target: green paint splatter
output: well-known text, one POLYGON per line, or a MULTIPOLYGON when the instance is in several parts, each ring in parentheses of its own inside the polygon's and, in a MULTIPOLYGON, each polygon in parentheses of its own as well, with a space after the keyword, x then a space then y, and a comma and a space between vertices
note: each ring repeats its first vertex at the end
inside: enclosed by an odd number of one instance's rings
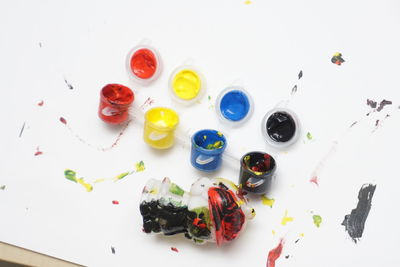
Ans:
POLYGON ((206 147, 206 149, 219 149, 223 147, 224 143, 223 141, 216 141, 216 142, 212 144, 208 144, 206 147))
POLYGON ((185 195, 183 194, 186 192, 177 185, 173 183, 171 183, 169 191, 173 194, 181 196, 185 195))
POLYGON ((211 100, 211 96, 209 94, 208 99, 210 102, 211 100))
POLYGON ((139 161, 141 162, 136 163, 135 168, 136 168, 136 172, 141 172, 145 170, 145 166, 143 161, 139 161))
POLYGON ((131 172, 125 172, 120 174, 114 178, 114 181, 117 181, 122 179, 131 174, 131 172))
POLYGON ((67 168, 64 172, 65 178, 74 182, 77 182, 76 173, 75 171, 68 169, 67 168))
POLYGON ((310 132, 308 132, 306 136, 308 140, 312 140, 313 138, 310 132))
POLYGON ((322 217, 319 215, 313 215, 313 220, 314 224, 318 227, 320 227, 320 225, 322 222, 322 217))
POLYGON ((2 185, 0 188, 1 190, 5 190, 6 186, 7 185, 2 185))

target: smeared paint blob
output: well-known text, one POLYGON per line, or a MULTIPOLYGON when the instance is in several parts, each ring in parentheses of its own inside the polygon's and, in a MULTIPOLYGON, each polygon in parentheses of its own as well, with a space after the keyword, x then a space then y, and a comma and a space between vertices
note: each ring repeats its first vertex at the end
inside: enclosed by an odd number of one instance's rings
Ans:
POLYGON ((291 255, 286 255, 285 257, 287 260, 290 256, 291 255))
POLYGON ((297 85, 296 85, 292 88, 291 95, 294 95, 297 91, 297 85))
POLYGON ((309 131, 306 135, 306 136, 308 140, 312 140, 313 138, 310 132, 309 131))
POLYGON ((284 217, 282 219, 281 224, 283 225, 285 225, 289 222, 291 222, 295 219, 292 217, 286 216, 288 215, 288 211, 286 209, 284 217))
POLYGON ((272 208, 275 201, 272 197, 271 199, 266 196, 267 195, 262 195, 261 198, 263 204, 268 206, 272 208))
POLYGON ((378 113, 379 112, 387 105, 391 105, 392 103, 392 101, 386 100, 385 99, 381 101, 378 108, 377 109, 378 113))
POLYGON ((116 253, 115 248, 111 246, 111 250, 112 254, 115 254, 116 253))
POLYGON ((86 190, 87 192, 91 192, 93 189, 92 185, 84 181, 84 178, 77 178, 76 176, 76 172, 72 170, 68 169, 67 168, 64 172, 64 174, 65 178, 76 183, 78 183, 82 185, 86 190))
POLYGON ((119 204, 119 201, 115 200, 114 201, 113 199, 112 204, 117 205, 119 204))
POLYGON ((135 171, 137 172, 141 172, 145 170, 145 166, 143 161, 139 161, 141 162, 136 163, 135 167, 135 171))
POLYGON ((319 215, 313 215, 313 220, 314 224, 318 227, 320 227, 320 225, 322 222, 322 217, 319 215))
POLYGON ((39 106, 43 106, 44 105, 44 101, 42 99, 37 105, 39 106))
POLYGON ((83 186, 86 190, 87 192, 91 192, 93 190, 93 186, 90 184, 84 181, 84 178, 81 178, 77 179, 77 182, 83 186))
POLYGON ((342 58, 342 54, 338 52, 334 54, 331 60, 331 62, 335 64, 340 66, 343 62, 344 62, 346 61, 342 58))
POLYGON ((116 181, 120 180, 133 173, 131 172, 125 172, 123 173, 122 173, 116 176, 113 180, 116 181))
POLYGON ((302 70, 301 70, 298 75, 298 79, 301 79, 303 75, 303 74, 302 70))
POLYGON ((74 88, 65 78, 64 81, 70 90, 74 89, 74 88))
POLYGON ((368 184, 364 184, 359 191, 358 198, 358 203, 356 208, 352 210, 350 214, 346 215, 342 223, 349 235, 355 243, 361 238, 364 230, 365 223, 369 213, 371 206, 372 198, 376 188, 376 185, 368 184))
POLYGON ((269 251, 268 257, 266 265, 266 267, 275 267, 275 263, 276 261, 280 256, 282 252, 283 248, 284 241, 285 240, 281 239, 278 245, 278 246, 273 249, 269 251))
POLYGON ((377 106, 377 102, 369 99, 367 99, 367 105, 371 107, 372 108, 376 108, 377 106))
POLYGON ((179 250, 177 248, 173 247, 171 247, 171 251, 177 252, 178 254, 179 250))
POLYGON ((312 183, 313 183, 318 186, 319 185, 318 182, 318 177, 317 176, 313 176, 309 181, 312 183))
POLYGON ((25 128, 26 122, 24 122, 21 129, 19 135, 19 137, 20 139, 22 135, 25 128))
POLYGON ((65 118, 61 117, 59 119, 61 123, 65 124, 66 126, 67 124, 67 122, 65 118))
POLYGON ((6 186, 7 185, 2 185, 0 188, 0 190, 5 190, 6 186))
POLYGON ((37 147, 36 149, 36 153, 35 151, 34 156, 38 156, 43 154, 43 152, 39 150, 39 147, 37 147))
POLYGON ((248 0, 247 0, 244 2, 247 6, 248 5, 252 4, 252 1, 248 0))

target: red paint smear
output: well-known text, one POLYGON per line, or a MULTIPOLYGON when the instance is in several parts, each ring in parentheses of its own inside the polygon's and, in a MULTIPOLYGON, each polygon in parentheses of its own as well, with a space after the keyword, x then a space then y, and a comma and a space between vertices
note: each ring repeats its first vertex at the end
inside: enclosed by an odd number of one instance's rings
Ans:
POLYGON ((339 66, 343 63, 339 60, 336 60, 335 64, 339 65, 339 66))
POLYGON ((39 106, 43 106, 44 102, 42 99, 37 105, 39 106))
POLYGON ((59 118, 59 119, 61 123, 65 124, 66 126, 67 122, 66 119, 62 117, 59 118))
POLYGON ((147 79, 152 77, 156 71, 157 65, 157 60, 155 55, 151 50, 144 48, 137 50, 133 55, 130 61, 130 66, 133 73, 138 77, 143 79, 147 79))
POLYGON ((112 204, 117 205, 119 204, 119 201, 115 200, 114 201, 113 199, 112 204))
POLYGON ((171 247, 171 250, 178 253, 180 251, 176 248, 174 247, 171 247))
POLYGON ((318 181, 318 177, 317 176, 313 176, 309 181, 312 183, 313 183, 318 186, 319 186, 318 181))
POLYGON ((38 156, 43 154, 43 152, 39 151, 39 147, 37 147, 36 150, 37 150, 34 155, 34 156, 38 156))
POLYGON ((269 251, 267 262, 266 266, 269 267, 275 267, 275 262, 280 256, 282 252, 283 247, 283 243, 284 243, 283 239, 281 239, 277 247, 269 251))

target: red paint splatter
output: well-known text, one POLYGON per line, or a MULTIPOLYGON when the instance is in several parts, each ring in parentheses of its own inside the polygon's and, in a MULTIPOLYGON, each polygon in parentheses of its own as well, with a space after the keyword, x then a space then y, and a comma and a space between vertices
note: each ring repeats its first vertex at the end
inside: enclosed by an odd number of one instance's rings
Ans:
POLYGON ((38 148, 37 146, 35 154, 34 155, 34 156, 38 156, 43 154, 43 152, 39 150, 39 146, 38 148))
POLYGON ((43 106, 44 102, 42 99, 37 105, 39 106, 43 106))
POLYGON ((318 179, 318 177, 317 176, 313 176, 309 181, 312 183, 313 183, 318 186, 319 186, 318 179))
POLYGON ((140 107, 142 110, 148 106, 151 106, 155 101, 155 100, 150 98, 149 96, 146 100, 140 107))
POLYGON ((178 253, 180 251, 176 248, 174 247, 171 247, 171 250, 178 253))
POLYGON ((115 200, 114 201, 113 199, 112 204, 117 205, 119 204, 119 201, 115 200))
POLYGON ((61 117, 59 119, 61 123, 65 124, 66 126, 67 124, 67 122, 65 118, 61 117))
POLYGON ((283 239, 281 239, 277 247, 269 251, 267 262, 266 266, 269 267, 275 267, 275 262, 280 256, 282 252, 283 247, 283 243, 284 243, 283 239))

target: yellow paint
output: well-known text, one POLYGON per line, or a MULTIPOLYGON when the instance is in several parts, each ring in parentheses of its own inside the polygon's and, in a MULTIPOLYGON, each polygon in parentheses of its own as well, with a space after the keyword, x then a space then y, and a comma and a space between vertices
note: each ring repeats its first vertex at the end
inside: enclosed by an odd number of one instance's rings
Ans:
POLYGON ((172 87, 173 91, 178 98, 185 100, 190 100, 194 98, 200 93, 201 87, 201 81, 199 75, 194 71, 189 69, 185 69, 180 71, 174 76, 172 83, 172 87))
POLYGON ((156 195, 158 192, 158 190, 156 189, 151 189, 149 193, 152 194, 156 195))
POLYGON ((224 178, 217 178, 215 179, 219 182, 223 182, 221 183, 227 184, 232 187, 232 188, 234 191, 238 191, 239 189, 239 188, 236 184, 229 180, 224 178))
POLYGON ((276 233, 276 231, 274 230, 272 230, 272 235, 275 235, 276 233))
POLYGON ((335 52, 337 53, 334 53, 333 57, 340 57, 343 55, 339 52, 335 52))
POLYGON ((288 216, 288 212, 286 209, 285 214, 281 222, 282 225, 285 225, 289 222, 291 222, 295 219, 292 217, 288 217, 287 214, 288 216))
POLYGON ((139 161, 141 162, 136 163, 135 168, 136 172, 141 172, 145 170, 145 166, 143 161, 139 161))
POLYGON ((300 233, 300 236, 303 237, 304 237, 304 233, 300 233))
POLYGON ((91 184, 85 182, 83 178, 79 178, 78 180, 77 178, 77 182, 83 186, 84 186, 87 192, 91 192, 93 189, 92 185, 89 185, 91 184))
POLYGON ((250 0, 246 0, 244 3, 247 5, 251 4, 252 2, 250 0))
POLYGON ((106 181, 107 180, 102 178, 101 179, 97 179, 92 183, 98 183, 106 181))
POLYGON ((143 137, 145 142, 152 147, 158 149, 165 149, 171 147, 174 143, 174 131, 179 122, 179 117, 177 113, 171 109, 162 107, 157 107, 151 109, 146 112, 145 117, 144 133, 143 137))
POLYGON ((224 135, 222 133, 218 131, 217 134, 220 138, 221 137, 224 135))
POLYGON ((264 196, 261 196, 261 199, 263 204, 271 207, 271 209, 273 205, 275 201, 276 200, 268 198, 266 195, 262 195, 264 196))

